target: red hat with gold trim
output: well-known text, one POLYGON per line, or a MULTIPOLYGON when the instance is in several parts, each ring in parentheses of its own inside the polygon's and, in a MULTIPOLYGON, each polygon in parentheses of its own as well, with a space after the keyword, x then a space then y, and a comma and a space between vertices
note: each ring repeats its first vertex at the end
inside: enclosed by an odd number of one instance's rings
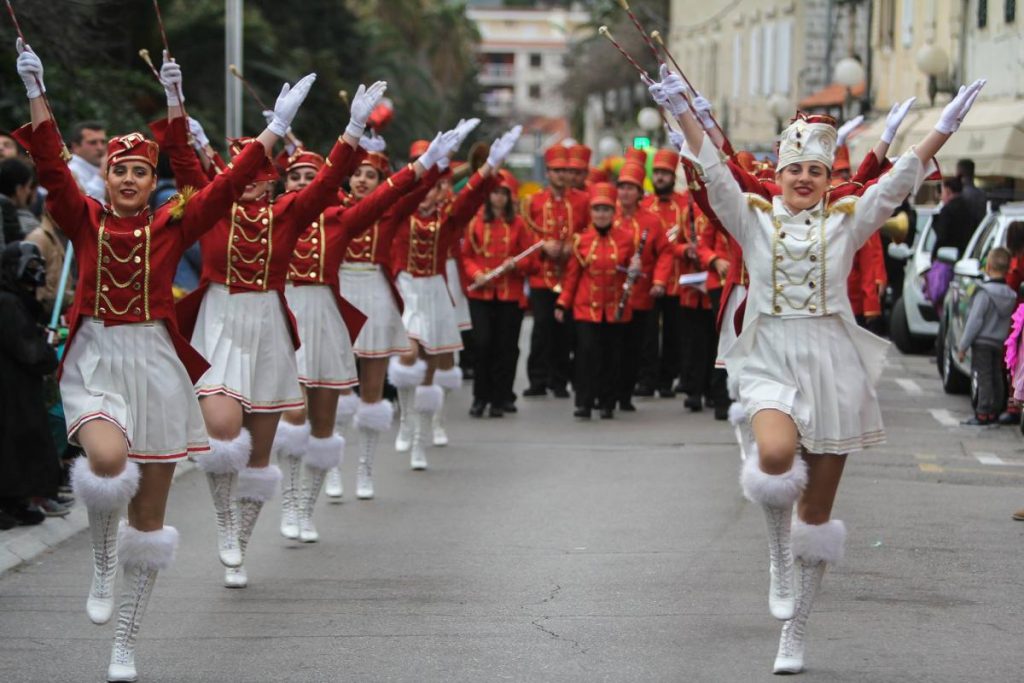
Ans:
POLYGON ((614 185, 604 182, 595 183, 591 186, 590 195, 590 206, 604 206, 615 207, 617 200, 617 191, 614 185))
POLYGON ((617 183, 630 183, 636 185, 642 189, 646 178, 646 173, 643 165, 632 161, 626 161, 623 165, 619 173, 617 183))
POLYGON ((410 160, 416 159, 424 154, 430 146, 430 141, 422 139, 411 142, 408 155, 410 160))
POLYGON ((645 150, 633 148, 626 148, 624 156, 626 162, 633 161, 642 165, 646 165, 647 159, 647 154, 645 150))
POLYGON ((519 185, 518 181, 514 175, 505 168, 500 168, 498 176, 498 187, 508 189, 513 198, 517 196, 519 185))
MULTIPOLYGON (((260 169, 251 182, 270 181, 274 181, 279 179, 279 174, 277 170, 270 159, 264 154, 260 169)), ((229 148, 229 152, 233 158, 240 154, 245 147, 251 144, 262 144, 256 138, 250 137, 242 137, 240 138, 228 138, 229 148)))
POLYGON ((378 152, 367 152, 364 157, 360 160, 359 165, 367 165, 375 169, 384 177, 389 176, 391 171, 389 159, 386 154, 378 152))
POLYGON ((836 148, 835 155, 832 167, 833 172, 844 171, 849 171, 851 166, 848 147, 845 145, 841 145, 836 148))
POLYGON ((323 168, 325 164, 324 157, 317 153, 301 149, 299 149, 288 158, 286 168, 286 172, 290 172, 298 168, 305 167, 310 167, 317 171, 323 168))
POLYGON ((660 149, 655 152, 652 168, 671 172, 675 172, 679 163, 679 154, 668 149, 660 149))
POLYGON ((755 156, 750 151, 743 150, 736 153, 735 158, 737 164, 749 173, 754 173, 757 169, 757 161, 755 156))
POLYGON ((145 137, 142 133, 134 132, 124 135, 111 137, 108 143, 107 156, 107 163, 108 167, 129 161, 140 161, 148 164, 155 169, 159 158, 159 147, 157 143, 145 137))
POLYGON ((544 157, 546 167, 550 169, 565 169, 570 168, 568 148, 559 144, 548 148, 545 152, 544 157))
POLYGON ((592 154, 592 150, 585 145, 578 144, 569 148, 568 155, 568 160, 569 168, 577 170, 588 170, 592 154))
POLYGON ((610 178, 608 172, 601 168, 593 167, 589 169, 588 176, 588 183, 594 184, 597 183, 608 183, 610 178))

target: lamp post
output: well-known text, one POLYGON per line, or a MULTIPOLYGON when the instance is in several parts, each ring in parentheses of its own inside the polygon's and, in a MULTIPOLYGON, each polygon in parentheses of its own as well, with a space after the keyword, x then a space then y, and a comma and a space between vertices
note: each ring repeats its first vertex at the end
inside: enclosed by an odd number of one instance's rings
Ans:
POLYGON ((637 123, 641 130, 645 132, 649 138, 653 141, 654 135, 662 124, 662 118, 657 109, 650 107, 644 107, 637 113, 637 123))
MULTIPOLYGON (((244 0, 228 0, 225 4, 225 65, 234 64, 244 69, 242 45, 243 39, 243 6, 244 0)), ((225 109, 226 121, 225 130, 228 137, 236 138, 241 136, 242 126, 242 85, 240 80, 232 76, 229 70, 225 67, 225 109)))
POLYGON ((949 63, 949 58, 943 49, 929 42, 919 50, 915 57, 916 65, 928 78, 928 94, 930 101, 930 106, 934 107, 936 95, 939 90, 938 77, 948 75, 949 63))
POLYGON ((775 119, 776 123, 776 134, 780 134, 783 129, 783 120, 793 112, 793 108, 788 98, 784 95, 780 93, 774 93, 767 99, 767 106, 769 111, 775 119))
POLYGON ((859 61, 852 57, 845 57, 836 64, 834 71, 836 82, 843 86, 845 90, 843 109, 843 118, 851 118, 850 106, 853 98, 852 92, 852 88, 863 82, 865 75, 865 70, 859 61))

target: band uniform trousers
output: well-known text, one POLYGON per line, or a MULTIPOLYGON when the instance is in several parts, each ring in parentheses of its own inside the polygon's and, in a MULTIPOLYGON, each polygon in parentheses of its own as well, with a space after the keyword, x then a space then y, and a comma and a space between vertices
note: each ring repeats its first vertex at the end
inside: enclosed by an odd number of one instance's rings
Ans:
POLYGON ((630 322, 622 325, 625 329, 622 345, 622 356, 616 393, 616 398, 623 403, 629 403, 631 399, 638 377, 650 320, 654 317, 654 310, 633 310, 630 322))
POLYGON ((667 295, 655 299, 655 305, 649 316, 642 353, 638 384, 654 389, 670 389, 681 370, 682 344, 682 319, 678 297, 667 295))
POLYGON ((509 301, 468 299, 473 326, 472 331, 474 346, 474 367, 473 394, 475 400, 500 406, 510 400, 518 357, 518 344, 523 314, 518 302, 509 301))
POLYGON ((715 337, 715 321, 713 309, 680 307, 682 334, 682 360, 680 378, 681 387, 686 394, 693 396, 701 396, 710 391, 710 377, 717 349, 713 342, 715 337))
POLYGON ((571 311, 566 311, 565 322, 559 324, 554 317, 555 303, 558 297, 557 293, 549 289, 535 289, 530 292, 530 304, 533 317, 533 327, 531 335, 531 347, 527 362, 527 371, 530 387, 565 388, 570 376, 570 358, 572 331, 571 311))
POLYGON ((979 415, 998 415, 1004 410, 1006 403, 1005 371, 1004 362, 1004 349, 1000 347, 976 343, 971 346, 971 370, 977 389, 977 401, 975 412, 979 415))
POLYGON ((627 324, 603 322, 597 323, 576 321, 575 327, 577 348, 576 359, 576 405, 580 407, 593 407, 595 399, 599 408, 612 408, 615 403, 621 363, 623 340, 627 328, 627 324))
MULTIPOLYGON (((716 327, 713 323, 711 331, 712 336, 711 347, 711 368, 710 393, 716 407, 716 412, 720 413, 727 408, 731 402, 728 392, 728 376, 725 368, 715 367, 719 342, 719 335, 716 327)), ((713 320, 717 320, 722 302, 722 288, 711 289, 708 293, 712 303, 713 320)), ((723 321, 723 324, 732 324, 732 321, 723 321)))

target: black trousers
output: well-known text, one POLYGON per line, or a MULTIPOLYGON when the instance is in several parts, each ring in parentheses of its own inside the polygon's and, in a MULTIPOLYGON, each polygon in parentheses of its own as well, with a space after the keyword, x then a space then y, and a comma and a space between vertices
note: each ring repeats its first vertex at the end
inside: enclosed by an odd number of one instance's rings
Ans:
POLYGON ((975 411, 977 415, 984 416, 988 415, 997 416, 1003 411, 1006 405, 1005 367, 1004 362, 1004 350, 1000 347, 981 344, 973 344, 971 348, 972 360, 972 371, 977 387, 977 403, 975 411))
POLYGON ((681 372, 682 346, 682 323, 681 310, 678 297, 666 295, 655 300, 655 304, 648 321, 642 353, 638 383, 649 388, 670 388, 681 372))
MULTIPOLYGON (((717 328, 712 324, 711 358, 712 370, 711 369, 710 392, 716 408, 716 412, 724 413, 728 408, 731 402, 728 392, 728 377, 726 369, 715 367, 719 342, 719 334, 717 328)), ((709 294, 712 304, 713 319, 717 321, 722 302, 722 288, 709 290, 709 294)), ((731 321, 723 321, 723 324, 731 324, 731 321)))
POLYGON ((616 391, 619 381, 623 340, 626 330, 626 324, 605 322, 595 323, 578 321, 575 325, 577 347, 576 360, 576 378, 574 384, 576 392, 576 406, 591 407, 596 399, 600 408, 612 408, 616 400, 616 391))
POLYGON ((500 405, 510 400, 518 356, 518 343, 523 314, 517 302, 489 301, 470 299, 469 304, 473 327, 472 331, 474 344, 474 371, 473 394, 475 400, 500 405))
POLYGON ((622 344, 622 352, 617 384, 616 397, 620 402, 630 402, 638 378, 649 324, 653 317, 653 311, 645 311, 633 310, 630 322, 619 325, 625 328, 622 344))
POLYGON ((530 305, 533 318, 533 327, 531 335, 530 351, 527 362, 527 373, 531 387, 566 388, 570 375, 570 358, 573 322, 569 319, 571 311, 566 311, 566 321, 559 324, 554 317, 555 304, 558 294, 548 289, 539 289, 530 291, 530 305))
POLYGON ((680 379, 683 390, 686 394, 700 396, 710 391, 710 379, 716 353, 714 321, 714 311, 701 308, 693 308, 681 307, 683 351, 680 379))

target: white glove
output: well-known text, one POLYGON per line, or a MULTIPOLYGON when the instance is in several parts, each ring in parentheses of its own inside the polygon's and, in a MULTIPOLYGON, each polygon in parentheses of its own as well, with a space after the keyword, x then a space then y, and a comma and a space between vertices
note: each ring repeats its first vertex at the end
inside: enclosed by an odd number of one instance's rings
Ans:
POLYGON ((198 149, 202 149, 209 145, 209 140, 201 124, 195 119, 191 117, 188 117, 188 129, 193 138, 195 145, 198 149))
POLYGON ((28 98, 33 99, 42 95, 46 91, 43 82, 43 66, 41 61, 28 45, 18 38, 16 42, 16 49, 19 54, 17 61, 17 70, 25 86, 28 98))
POLYGON ((383 81, 377 81, 368 88, 364 85, 360 85, 351 101, 350 108, 351 117, 344 133, 358 139, 364 131, 368 118, 382 98, 387 88, 387 83, 383 81))
POLYGON ((681 149, 685 141, 684 135, 680 132, 671 129, 667 129, 668 138, 672 146, 678 151, 681 149))
POLYGON ((273 110, 263 110, 262 113, 268 127, 273 120, 274 114, 273 110))
POLYGON ((285 136, 294 118, 316 79, 316 74, 312 73, 299 80, 294 87, 285 82, 275 104, 272 120, 267 127, 271 132, 281 137, 285 136))
POLYGON ((713 118, 711 114, 712 105, 708 100, 698 93, 693 102, 693 106, 697 117, 705 130, 713 130, 715 126, 713 118))
POLYGON ((168 107, 180 106, 184 100, 183 92, 181 87, 182 81, 182 75, 180 67, 177 63, 169 59, 168 53, 165 49, 163 52, 163 60, 160 71, 160 82, 164 86, 168 107))
POLYGON ((987 79, 978 79, 968 86, 961 86, 957 94, 953 99, 943 110, 938 121, 935 126, 935 130, 944 134, 952 134, 957 130, 983 87, 987 83, 987 79))
POLYGON ((455 149, 458 138, 457 131, 451 130, 446 132, 437 134, 428 147, 428 149, 421 155, 417 161, 427 170, 431 169, 441 158, 446 157, 455 149))
POLYGON ((442 172, 447 171, 450 165, 451 160, 449 156, 442 156, 437 162, 437 168, 442 172))
POLYGON ((458 141, 458 146, 460 146, 480 123, 480 118, 472 118, 470 119, 461 119, 455 128, 459 136, 458 141))
POLYGON ((913 97, 902 103, 896 102, 892 107, 886 118, 886 127, 879 139, 887 144, 891 144, 899 127, 917 99, 913 97))
POLYGON ((838 128, 837 135, 837 146, 843 146, 850 132, 860 125, 864 119, 864 115, 859 115, 847 121, 838 128))
POLYGON ((491 145, 486 162, 490 167, 495 169, 499 167, 505 160, 514 147, 522 132, 522 125, 516 125, 511 129, 500 137, 491 145))
POLYGON ((649 84, 649 90, 655 102, 677 117, 685 113, 689 108, 686 97, 689 93, 689 89, 681 77, 673 73, 663 64, 660 69, 661 81, 649 84))
POLYGON ((367 152, 382 153, 386 148, 386 143, 384 138, 376 136, 369 137, 367 136, 362 136, 359 140, 359 146, 367 152))

